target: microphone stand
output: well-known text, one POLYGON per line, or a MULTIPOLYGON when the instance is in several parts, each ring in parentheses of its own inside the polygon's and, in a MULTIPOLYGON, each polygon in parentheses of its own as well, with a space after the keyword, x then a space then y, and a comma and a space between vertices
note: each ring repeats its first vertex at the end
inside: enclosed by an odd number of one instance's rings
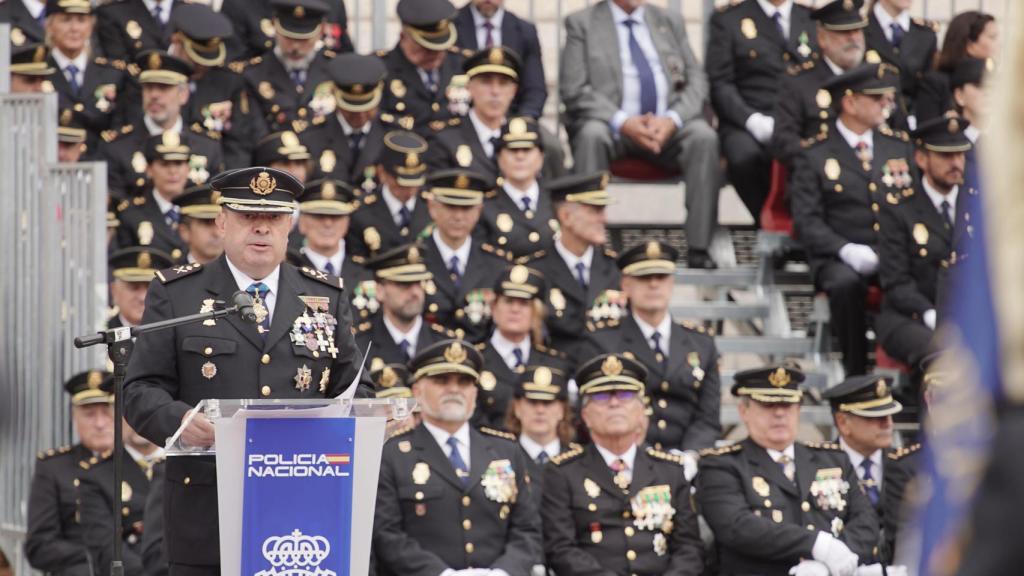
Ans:
MULTIPOLYGON (((104 330, 91 335, 75 337, 74 346, 79 349, 101 344, 107 345, 108 355, 114 366, 113 374, 115 402, 114 411, 114 449, 112 454, 114 467, 114 532, 113 555, 110 568, 111 576, 124 576, 123 555, 123 524, 121 520, 122 501, 123 463, 124 448, 122 435, 124 410, 123 399, 123 389, 126 370, 134 345, 133 338, 142 334, 204 321, 223 318, 238 313, 245 318, 252 309, 252 298, 243 292, 234 296, 232 306, 170 319, 133 327, 122 327, 104 330), (238 300, 243 294, 248 298, 248 303, 238 300)), ((216 302, 215 305, 225 306, 225 302, 216 302)))

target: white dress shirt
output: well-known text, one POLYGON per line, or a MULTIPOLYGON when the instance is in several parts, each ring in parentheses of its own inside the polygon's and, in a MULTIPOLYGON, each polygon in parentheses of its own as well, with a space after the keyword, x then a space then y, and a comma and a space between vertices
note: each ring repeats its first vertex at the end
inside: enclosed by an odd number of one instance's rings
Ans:
POLYGON ((339 243, 339 249, 334 255, 329 257, 322 255, 308 247, 304 247, 300 250, 307 256, 317 269, 324 270, 328 262, 333 266, 335 275, 340 275, 343 262, 345 258, 345 252, 346 248, 344 238, 339 243))
POLYGON ((165 215, 170 210, 177 208, 175 204, 169 200, 168 200, 154 188, 151 192, 151 195, 156 203, 161 213, 165 215))
MULTIPOLYGON (((348 123, 343 114, 340 111, 336 113, 336 117, 341 127, 344 134, 349 137, 356 132, 362 133, 364 137, 369 134, 372 122, 365 122, 361 128, 357 129, 353 127, 348 123)), ((365 146, 365 137, 363 142, 365 146)))
POLYGON ((483 149, 489 158, 494 156, 494 146, 492 138, 500 138, 501 134, 500 125, 497 129, 493 129, 485 125, 479 118, 473 108, 470 108, 468 115, 483 149))
POLYGON ((470 458, 470 432, 468 422, 463 424, 453 435, 446 431, 424 420, 423 424, 433 437, 445 455, 450 458, 452 447, 447 444, 450 437, 454 437, 457 442, 457 447, 460 455, 467 468, 467 473, 471 465, 470 458))
POLYGON ((857 147, 860 142, 866 142, 869 154, 873 155, 873 131, 869 130, 862 134, 858 135, 843 124, 842 119, 837 119, 836 124, 837 130, 852 149, 856 151, 857 147))
POLYGON ((950 206, 950 216, 955 219, 956 204, 958 196, 958 186, 955 184, 949 193, 943 194, 934 188, 929 182, 927 177, 922 177, 921 180, 923 189, 937 211, 941 216, 945 217, 942 210, 941 205, 943 201, 947 201, 950 206))
POLYGON ((827 57, 823 55, 822 59, 826 64, 833 74, 837 76, 845 73, 845 70, 836 64, 827 57))
POLYGON ((264 300, 264 304, 268 312, 268 317, 272 322, 278 292, 280 273, 280 266, 276 267, 269 275, 260 280, 253 279, 239 269, 226 256, 226 261, 240 291, 246 291, 250 285, 257 281, 261 282, 267 286, 269 290, 264 300))
POLYGON ((274 47, 274 53, 277 58, 285 68, 289 75, 294 71, 299 70, 307 72, 312 62, 316 57, 319 52, 319 49, 312 50, 309 54, 299 59, 291 59, 287 58, 279 44, 274 47))
MULTIPOLYGON (((400 213, 403 202, 396 198, 386 185, 382 185, 382 196, 397 226, 401 226, 401 218, 400 213)), ((417 195, 413 194, 408 200, 404 202, 404 206, 408 209, 411 219, 417 200, 417 195)))
POLYGON ((653 349, 652 335, 657 332, 660 336, 659 346, 665 358, 669 358, 669 346, 672 320, 669 314, 666 314, 662 321, 655 327, 648 324, 641 319, 634 313, 632 319, 636 322, 645 338, 647 345, 653 349))
POLYGON ((498 354, 505 362, 510 369, 515 369, 517 362, 514 351, 519 350, 522 356, 522 362, 525 367, 529 361, 531 346, 531 339, 528 334, 520 343, 514 343, 503 336, 499 330, 495 330, 490 339, 490 343, 498 354))
POLYGON ((562 243, 560 238, 556 238, 554 244, 556 250, 566 264, 572 274, 573 278, 577 277, 576 265, 580 262, 584 263, 584 279, 588 286, 590 283, 590 274, 594 251, 593 246, 588 246, 582 256, 577 256, 567 249, 562 243))
POLYGON ((548 444, 542 445, 530 438, 525 434, 519 435, 519 443, 529 456, 531 460, 536 460, 542 450, 546 453, 549 458, 553 457, 561 452, 561 444, 557 437, 548 444))
POLYGON ((902 28, 904 32, 908 32, 911 24, 911 19, 909 11, 903 11, 894 18, 888 14, 884 8, 877 2, 873 8, 873 12, 887 40, 892 41, 892 31, 891 24, 895 22, 902 28))
POLYGON ((162 25, 166 25, 168 22, 172 8, 173 0, 143 0, 148 11, 153 14, 158 4, 161 8, 160 20, 162 25))
POLYGON ((67 56, 56 47, 50 51, 60 71, 71 84, 72 79, 67 69, 69 65, 74 64, 77 70, 74 79, 80 88, 84 82, 84 74, 88 61, 88 55, 86 50, 82 50, 77 57, 72 59, 67 56))
POLYGON ((498 9, 490 19, 485 18, 476 8, 473 4, 470 9, 473 18, 477 41, 478 49, 484 49, 486 46, 487 31, 483 25, 489 20, 493 27, 491 31, 491 37, 493 42, 493 46, 502 46, 502 25, 505 12, 504 7, 499 7, 498 9))
POLYGON ((625 453, 618 455, 614 454, 605 448, 595 443, 594 445, 608 466, 611 467, 613 462, 617 459, 621 459, 625 464, 626 467, 622 474, 631 482, 637 450, 636 444, 631 444, 625 453))
POLYGON ((774 15, 776 12, 780 13, 780 21, 784 34, 785 39, 788 40, 790 34, 791 12, 792 12, 793 0, 788 0, 777 7, 768 0, 757 0, 757 2, 769 19, 774 21, 774 15))
MULTIPOLYGON (((842 437, 840 437, 839 444, 843 451, 846 452, 857 475, 858 479, 863 480, 864 470, 861 463, 866 459, 863 455, 850 447, 842 437)), ((882 450, 878 449, 872 454, 869 459, 872 463, 872 476, 881 494, 882 470, 882 450)))
POLYGON ((794 445, 791 444, 786 448, 782 451, 766 448, 766 450, 769 456, 773 461, 778 462, 779 458, 784 454, 789 457, 791 461, 795 462, 795 452, 794 445))
POLYGON ((470 253, 472 241, 468 236, 461 246, 456 249, 449 247, 442 239, 438 230, 436 228, 431 235, 440 253, 443 262, 446 269, 449 269, 452 257, 457 256, 459 260, 458 267, 460 276, 465 274, 466 266, 470 253))
POLYGON ((38 0, 22 0, 25 7, 33 18, 38 19, 45 9, 45 2, 38 0))
POLYGON ((423 324, 422 316, 417 316, 414 321, 408 332, 404 332, 392 323, 386 314, 382 316, 384 325, 396 345, 403 340, 407 341, 409 345, 409 355, 414 355, 417 348, 418 340, 418 336, 423 324))
POLYGON ((536 211, 539 204, 539 197, 540 193, 539 184, 535 178, 527 190, 520 190, 507 181, 503 183, 502 188, 509 198, 514 202, 516 206, 522 210, 523 206, 523 197, 528 198, 531 210, 536 211))
POLYGON ((964 129, 964 135, 969 139, 972 144, 976 145, 979 137, 980 137, 980 131, 973 123, 964 129))
MULTIPOLYGON (((163 134, 166 131, 146 114, 143 119, 143 122, 150 136, 154 136, 163 134)), ((183 121, 181 116, 179 115, 173 126, 168 130, 181 134, 183 127, 183 121)))
POLYGON ((639 6, 629 15, 613 2, 609 2, 617 36, 623 81, 621 106, 612 118, 611 125, 616 136, 623 123, 630 117, 640 115, 641 111, 639 74, 633 62, 629 46, 630 28, 623 23, 630 18, 636 22, 632 27, 634 36, 648 62, 654 77, 657 99, 655 115, 660 116, 668 115, 678 127, 682 128, 682 119, 673 111, 667 111, 668 104, 669 84, 648 26, 645 20, 645 6, 639 6))

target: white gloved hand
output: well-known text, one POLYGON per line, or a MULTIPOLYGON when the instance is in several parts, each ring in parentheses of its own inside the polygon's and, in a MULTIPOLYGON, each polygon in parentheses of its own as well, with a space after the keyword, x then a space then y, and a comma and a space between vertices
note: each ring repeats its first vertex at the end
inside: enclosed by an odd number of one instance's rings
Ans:
POLYGON ((827 566, 821 562, 813 560, 803 560, 797 565, 793 567, 789 570, 789 574, 793 576, 829 576, 829 570, 827 566))
POLYGON ((932 330, 935 330, 937 314, 935 309, 929 309, 922 314, 922 320, 925 325, 932 330))
POLYGON ((746 130, 761 144, 767 144, 771 139, 774 129, 774 118, 770 116, 757 112, 749 116, 745 123, 746 130))
POLYGON ((877 270, 879 260, 878 256, 871 247, 864 245, 852 243, 847 243, 840 248, 839 252, 839 256, 841 260, 861 275, 869 276, 877 270))
MULTIPOLYGON (((882 564, 877 564, 859 566, 855 572, 855 576, 883 576, 883 569, 882 564)), ((894 565, 890 565, 885 568, 885 573, 889 576, 907 576, 908 574, 906 566, 894 565)))
POLYGON ((684 469, 684 476, 687 482, 692 482, 698 471, 699 454, 692 450, 683 451, 678 449, 670 449, 670 453, 681 457, 684 469))
POLYGON ((819 532, 812 550, 812 558, 821 562, 828 567, 831 576, 853 576, 858 564, 858 556, 849 549, 846 544, 825 532, 819 532))

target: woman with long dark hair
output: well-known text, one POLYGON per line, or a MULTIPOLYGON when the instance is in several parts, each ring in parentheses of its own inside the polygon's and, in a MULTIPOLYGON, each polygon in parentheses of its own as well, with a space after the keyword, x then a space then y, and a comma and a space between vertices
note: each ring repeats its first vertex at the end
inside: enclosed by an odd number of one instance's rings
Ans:
POLYGON ((984 60, 997 58, 999 50, 999 26, 993 15, 977 11, 966 11, 957 15, 950 21, 941 50, 938 55, 934 70, 928 72, 922 80, 917 102, 916 115, 918 124, 941 115, 955 107, 952 97, 950 78, 953 72, 962 61, 969 58, 984 60))

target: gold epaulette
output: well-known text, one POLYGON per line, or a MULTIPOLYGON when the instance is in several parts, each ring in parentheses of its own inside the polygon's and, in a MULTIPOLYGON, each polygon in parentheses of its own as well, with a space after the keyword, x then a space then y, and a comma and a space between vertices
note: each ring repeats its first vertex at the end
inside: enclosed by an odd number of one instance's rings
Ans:
POLYGON ((364 264, 366 260, 364 256, 358 255, 353 255, 349 258, 353 263, 360 264, 364 264))
POLYGON ((368 321, 359 324, 356 328, 357 333, 367 332, 372 326, 372 322, 368 321))
POLYGON ((124 199, 117 205, 116 210, 118 213, 122 212, 130 206, 130 203, 128 199, 124 199))
POLYGON ((201 263, 189 263, 156 271, 156 276, 164 284, 168 284, 176 280, 195 273, 202 269, 201 263))
POLYGON ((605 256, 610 257, 608 258, 616 259, 618 256, 617 252, 611 249, 605 247, 604 252, 605 256))
POLYGON ((325 49, 322 53, 326 58, 331 59, 332 59, 337 56, 337 52, 334 51, 329 49, 325 49))
POLYGON ((481 250, 488 253, 495 255, 503 259, 510 261, 512 260, 512 255, 511 253, 487 243, 481 243, 481 250))
POLYGON ((72 447, 73 446, 67 445, 56 448, 43 451, 39 451, 37 454, 37 459, 41 461, 59 455, 65 454, 71 451, 72 447))
POLYGON ((555 456, 551 457, 550 461, 557 466, 558 466, 576 459, 584 453, 583 447, 577 444, 570 444, 569 449, 555 456))
POLYGON ((248 64, 244 61, 234 61, 227 64, 226 67, 231 71, 235 73, 239 74, 243 73, 248 64))
POLYGON ((446 123, 442 120, 435 120, 428 123, 428 127, 435 132, 439 132, 446 127, 446 123))
POLYGON ((453 117, 447 120, 447 122, 449 126, 459 126, 461 123, 461 118, 459 117, 453 117))
POLYGON ((534 346, 537 351, 547 355, 554 358, 564 359, 567 358, 567 354, 558 350, 538 344, 534 346))
POLYGON ((344 289, 344 283, 342 278, 332 275, 320 270, 306 266, 303 266, 297 269, 307 277, 337 289, 344 289))
POLYGON ((444 335, 449 338, 455 338, 455 332, 442 325, 434 323, 429 326, 433 331, 444 335))
POLYGON ((798 76, 803 69, 800 65, 792 65, 787 68, 787 74, 791 76, 798 76))
POLYGON ((887 454, 888 458, 894 461, 898 461, 907 456, 920 450, 922 446, 920 443, 916 443, 910 446, 898 448, 887 454))
POLYGON ((517 439, 515 435, 509 432, 496 429, 485 426, 482 426, 478 429, 481 433, 495 437, 502 438, 506 440, 512 441, 516 441, 517 439))
POLYGON ((405 435, 411 432, 415 429, 415 425, 412 424, 405 426, 395 430, 390 436, 389 439, 390 439, 405 435))
POLYGON ((702 325, 698 324, 688 321, 678 321, 677 324, 685 329, 703 334, 711 335, 711 331, 706 328, 702 325))
POLYGON ((940 30, 940 25, 938 21, 915 17, 911 19, 912 23, 918 26, 930 29, 934 32, 938 33, 940 30))
POLYGON ((588 320, 585 325, 588 332, 595 332, 601 330, 613 328, 618 328, 619 324, 620 324, 618 319, 609 319, 604 321, 600 321, 596 323, 588 320))
POLYGON ((742 450, 743 444, 738 442, 727 446, 707 448, 699 451, 699 456, 703 458, 710 456, 716 456, 735 453, 742 450))
POLYGON ((256 65, 260 64, 263 60, 262 56, 255 56, 249 60, 248 65, 253 66, 251 65, 256 65))
POLYGON ((524 255, 514 260, 516 264, 527 264, 534 260, 541 258, 546 255, 546 250, 539 250, 530 254, 524 255))
POLYGON ((109 129, 110 130, 105 130, 101 132, 101 137, 105 142, 109 143, 116 139, 119 133, 115 130, 109 129))
POLYGON ((803 442, 803 445, 809 448, 814 449, 821 450, 838 451, 842 451, 841 447, 838 443, 832 442, 803 442))
POLYGON ((385 49, 380 49, 375 52, 375 56, 382 58, 388 55, 389 51, 385 49))
POLYGON ((677 464, 681 466, 684 464, 682 456, 658 450, 652 447, 646 447, 646 453, 653 458, 677 464))

